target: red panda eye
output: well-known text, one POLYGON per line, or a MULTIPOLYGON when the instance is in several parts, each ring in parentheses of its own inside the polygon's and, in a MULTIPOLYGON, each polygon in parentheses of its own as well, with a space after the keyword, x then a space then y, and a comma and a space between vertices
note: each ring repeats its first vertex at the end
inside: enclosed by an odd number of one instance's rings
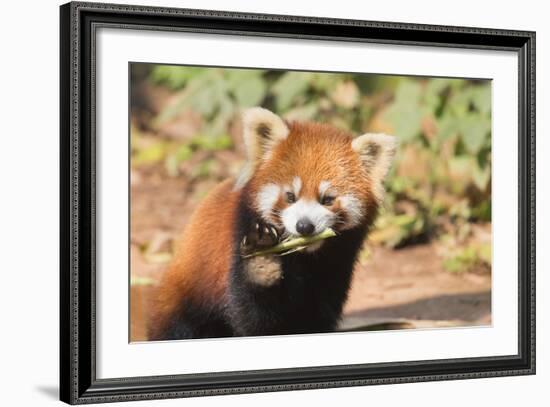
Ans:
POLYGON ((292 203, 296 202, 296 197, 294 193, 292 192, 286 192, 286 200, 288 203, 292 203))
POLYGON ((324 196, 321 200, 321 204, 327 206, 328 206, 332 205, 335 199, 335 197, 329 196, 324 196))

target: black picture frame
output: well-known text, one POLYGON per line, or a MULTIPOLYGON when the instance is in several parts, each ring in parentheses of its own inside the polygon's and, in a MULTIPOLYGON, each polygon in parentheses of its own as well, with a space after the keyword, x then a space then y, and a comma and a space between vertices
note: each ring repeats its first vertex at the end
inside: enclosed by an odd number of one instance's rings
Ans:
POLYGON ((60 183, 60 296, 60 399, 73 404, 305 389, 531 374, 535 374, 535 32, 350 20, 121 5, 73 2, 60 6, 60 183), (104 379, 96 379, 95 314, 95 223, 96 219, 95 198, 95 57, 94 38, 96 28, 105 26, 136 30, 163 30, 255 36, 366 42, 408 45, 515 51, 519 58, 519 161, 518 176, 519 226, 518 245, 519 352, 515 355, 444 360, 382 363, 232 372, 104 379))

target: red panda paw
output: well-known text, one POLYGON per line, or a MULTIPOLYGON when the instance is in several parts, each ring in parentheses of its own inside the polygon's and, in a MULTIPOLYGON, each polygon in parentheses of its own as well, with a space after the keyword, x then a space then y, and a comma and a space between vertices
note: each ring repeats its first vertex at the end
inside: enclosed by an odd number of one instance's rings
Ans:
POLYGON ((259 221, 254 223, 253 223, 251 228, 241 241, 241 252, 244 254, 249 254, 261 249, 272 247, 279 243, 280 237, 278 230, 272 225, 259 221))

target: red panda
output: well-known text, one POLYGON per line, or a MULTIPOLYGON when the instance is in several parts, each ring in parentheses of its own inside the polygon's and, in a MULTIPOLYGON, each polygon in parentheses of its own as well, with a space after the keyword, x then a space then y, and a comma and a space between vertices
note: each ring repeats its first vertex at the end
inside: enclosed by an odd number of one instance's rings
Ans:
POLYGON ((158 287, 149 332, 150 340, 330 332, 336 328, 346 299, 356 258, 368 231, 374 220, 383 194, 383 180, 389 169, 395 150, 395 137, 381 134, 367 134, 354 138, 349 133, 326 124, 307 122, 287 122, 268 110, 259 107, 246 110, 243 115, 243 135, 248 160, 238 180, 226 180, 216 187, 203 201, 192 216, 177 246, 174 258, 158 287), (329 227, 337 233, 336 237, 318 242, 302 251, 282 256, 247 257, 242 254, 274 245, 284 237, 314 235, 329 227))

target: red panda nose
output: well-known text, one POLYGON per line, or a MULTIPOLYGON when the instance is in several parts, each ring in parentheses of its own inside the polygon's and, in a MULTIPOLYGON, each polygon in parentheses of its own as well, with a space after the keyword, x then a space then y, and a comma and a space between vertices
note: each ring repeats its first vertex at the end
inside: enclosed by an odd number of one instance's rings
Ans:
POLYGON ((315 227, 308 218, 303 218, 299 220, 298 221, 296 225, 296 229, 298 233, 304 236, 308 236, 312 234, 314 231, 315 227))

